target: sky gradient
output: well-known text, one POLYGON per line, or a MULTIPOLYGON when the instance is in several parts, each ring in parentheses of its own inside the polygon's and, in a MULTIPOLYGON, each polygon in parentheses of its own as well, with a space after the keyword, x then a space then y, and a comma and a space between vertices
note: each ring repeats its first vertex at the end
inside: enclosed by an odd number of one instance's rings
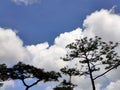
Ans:
MULTIPOLYGON (((49 71, 52 70, 59 71, 60 68, 66 65, 71 65, 70 63, 66 63, 61 60, 60 57, 65 55, 66 51, 65 46, 70 43, 74 41, 75 39, 79 39, 84 36, 90 37, 97 36, 95 35, 101 36, 104 40, 108 41, 110 40, 119 42, 120 35, 120 1, 118 0, 0 0, 0 57, 1 63, 6 63, 7 65, 11 65, 15 64, 19 61, 33 65, 40 68, 44 68, 49 71)), ((102 78, 96 81, 97 90, 119 90, 120 86, 119 87, 120 81, 120 71, 119 73, 120 68, 118 68, 118 69, 111 72, 102 78)), ((24 90, 24 87, 20 81, 9 81, 1 88, 0 89, 3 90, 24 90)), ((78 76, 77 78, 73 78, 73 82, 74 82, 81 86, 82 87, 78 87, 74 90, 90 90, 91 86, 89 80, 84 77, 81 77, 79 82, 78 76), (85 85, 87 84, 88 86, 85 85)), ((49 82, 48 84, 44 85, 43 84, 35 86, 29 90, 39 90, 40 87, 41 89, 42 90, 51 90, 51 88, 55 86, 54 85, 53 83, 52 86, 49 82)), ((120 54, 120 51, 117 52, 120 54)))
MULTIPOLYGON (((87 0, 45 0, 37 0, 40 2, 36 3, 38 2, 29 5, 29 4, 20 3, 21 0, 4 0, 0 0, 0 26, 4 28, 11 28, 14 30, 18 31, 18 33, 17 33, 22 40, 23 40, 25 45, 34 44, 47 41, 48 42, 51 44, 55 43, 54 42, 54 38, 63 32, 70 31, 79 27, 83 28, 83 22, 87 15, 88 15, 97 10, 104 9, 110 9, 114 6, 116 5, 117 6, 115 10, 118 14, 120 10, 119 11, 120 5, 119 6, 120 1, 118 0, 91 0, 93 1, 87 0), (18 4, 17 5, 17 1, 19 1, 20 4, 18 4), (16 1, 16 3, 14 2, 15 1, 16 1)), ((35 1, 33 0, 23 0, 24 1, 35 1)))

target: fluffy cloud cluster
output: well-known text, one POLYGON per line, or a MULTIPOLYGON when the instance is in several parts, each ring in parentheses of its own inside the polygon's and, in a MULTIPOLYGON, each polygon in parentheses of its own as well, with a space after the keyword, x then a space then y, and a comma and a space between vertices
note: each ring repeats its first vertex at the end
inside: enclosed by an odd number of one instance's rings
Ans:
MULTIPOLYGON (((84 26, 84 30, 77 28, 77 29, 70 32, 66 32, 61 34, 57 37, 55 39, 54 44, 50 46, 47 42, 42 43, 35 45, 33 45, 23 46, 23 42, 16 34, 13 30, 9 29, 0 28, 0 57, 1 63, 13 64, 17 62, 18 61, 22 61, 26 63, 29 62, 29 64, 31 64, 41 68, 45 68, 47 70, 54 70, 58 71, 59 69, 65 65, 70 64, 66 62, 64 62, 59 58, 66 54, 66 50, 65 46, 70 43, 74 41, 76 39, 80 39, 81 37, 86 36, 90 37, 99 36, 103 38, 104 40, 109 41, 115 41, 119 42, 120 35, 120 17, 119 15, 114 13, 110 10, 106 10, 102 9, 103 10, 97 11, 88 16, 87 17, 84 21, 83 26, 84 26)), ((104 90, 118 90, 120 81, 119 78, 119 69, 120 71, 119 67, 118 69, 108 73, 108 74, 104 76, 108 78, 107 79, 103 78, 100 78, 100 79, 96 81, 97 90, 100 90, 104 88, 104 90), (109 82, 111 82, 107 84, 106 83, 108 79, 109 82), (105 86, 101 84, 105 84, 107 85, 105 86), (111 81, 115 80, 114 81, 114 82, 111 81)), ((82 78, 77 77, 73 77, 73 82, 77 83, 81 87, 78 87, 74 90, 87 90, 91 88, 90 80, 85 77, 80 77, 82 78), (87 82, 87 87, 86 85, 87 82)), ((23 0, 17 0, 20 1, 25 1, 23 0)))
POLYGON ((18 62, 18 61, 29 60, 30 58, 29 52, 27 52, 27 50, 23 45, 23 43, 21 39, 17 36, 15 32, 10 29, 6 29, 0 28, 0 63, 5 63, 9 65, 10 64, 14 64, 18 62))
POLYGON ((21 4, 30 5, 36 3, 40 3, 42 1, 40 0, 10 0, 13 2, 19 5, 21 4))
POLYGON ((111 11, 113 10, 108 10, 110 11, 106 10, 102 9, 103 10, 97 11, 88 16, 87 17, 84 21, 83 25, 85 28, 85 32, 87 36, 91 36, 95 35, 99 36, 108 41, 110 40, 114 41, 118 41, 119 43, 120 39, 119 41, 120 35, 119 36, 120 30, 120 16, 117 14, 115 14, 111 11))
POLYGON ((107 87, 105 90, 119 90, 120 88, 120 80, 119 80, 115 82, 111 82, 107 87))
POLYGON ((79 39, 82 32, 80 28, 77 29, 73 31, 64 33, 65 34, 60 34, 60 36, 58 36, 55 40, 55 41, 54 45, 50 46, 49 47, 48 43, 44 43, 36 45, 28 46, 27 45, 27 49, 33 56, 33 60, 32 60, 34 65, 40 67, 42 67, 48 70, 52 70, 50 69, 55 70, 53 69, 58 70, 65 65, 66 65, 66 61, 65 63, 64 61, 60 59, 60 57, 65 56, 66 52, 65 46, 70 43, 74 41, 75 39, 79 39))

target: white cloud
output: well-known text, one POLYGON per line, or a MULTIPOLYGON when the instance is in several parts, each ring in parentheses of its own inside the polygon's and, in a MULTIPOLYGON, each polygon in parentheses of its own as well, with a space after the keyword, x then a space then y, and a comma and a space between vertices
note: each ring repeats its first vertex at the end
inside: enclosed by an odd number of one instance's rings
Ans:
POLYGON ((27 52, 27 51, 23 45, 23 43, 21 39, 17 36, 15 32, 10 29, 6 29, 0 28, 0 63, 4 63, 8 64, 8 65, 17 63, 18 61, 29 60, 30 58, 29 52, 27 52))
POLYGON ((62 47, 64 47, 68 44, 72 42, 76 39, 80 39, 82 36, 82 29, 81 28, 77 28, 77 29, 70 32, 67 32, 60 34, 61 35, 56 38, 55 39, 55 45, 62 47))
POLYGON ((83 27, 84 26, 86 31, 85 31, 88 37, 90 35, 94 36, 92 35, 97 35, 101 37, 106 40, 119 41, 120 41, 119 39, 120 37, 119 32, 120 34, 120 16, 118 14, 114 14, 110 9, 110 11, 102 9, 103 10, 97 11, 88 16, 87 17, 84 21, 83 27))
MULTIPOLYGON (((120 17, 119 15, 114 13, 110 10, 106 10, 102 9, 102 10, 94 12, 85 19, 83 25, 84 26, 84 30, 83 30, 79 28, 70 32, 66 32, 61 34, 57 37, 55 38, 54 45, 52 45, 50 46, 47 42, 43 43, 40 43, 36 45, 33 45, 23 46, 23 41, 18 37, 14 31, 10 29, 6 29, 0 28, 0 57, 1 63, 13 64, 14 63, 18 61, 28 62, 30 64, 34 65, 38 67, 47 69, 48 70, 57 70, 57 71, 62 67, 67 64, 69 64, 68 62, 64 62, 59 58, 67 53, 66 52, 65 46, 70 43, 74 41, 74 39, 79 39, 84 36, 92 37, 97 35, 98 36, 102 37, 104 40, 111 41, 109 40, 116 41, 120 41, 119 39, 120 37, 120 17)), ((106 90, 115 90, 109 88, 116 87, 114 88, 120 87, 116 84, 119 84, 120 77, 119 76, 119 72, 120 68, 117 68, 119 69, 110 72, 106 75, 110 80, 112 84, 106 87, 106 90), (112 83, 113 79, 115 82, 112 83)), ((87 78, 83 77, 79 78, 75 77, 73 78, 73 82, 77 83, 80 86, 75 90, 87 90, 91 88, 90 80, 87 78)), ((96 81, 97 90, 101 90, 103 87, 102 83, 105 82, 105 78, 100 79, 96 81)))
POLYGON ((0 90, 6 90, 6 87, 14 87, 14 81, 10 80, 11 81, 5 81, 2 87, 0 87, 0 90))
POLYGON ((48 43, 44 43, 36 45, 28 46, 27 47, 28 51, 31 52, 32 56, 33 54, 33 61, 32 63, 36 66, 44 68, 48 70, 58 70, 65 65, 66 65, 66 62, 65 62, 59 58, 63 56, 67 53, 66 52, 65 46, 69 43, 73 42, 75 38, 76 40, 76 38, 78 39, 80 38, 81 30, 82 29, 77 29, 71 32, 67 32, 62 34, 55 39, 55 44, 51 46, 48 45, 48 43))
POLYGON ((109 80, 114 81, 118 81, 116 80, 120 79, 120 74, 119 70, 120 72, 120 67, 118 67, 118 68, 113 70, 106 75, 109 79, 109 80))
POLYGON ((111 82, 106 88, 106 89, 103 90, 120 90, 120 80, 119 80, 115 82, 111 82))
POLYGON ((40 3, 42 1, 40 0, 10 0, 13 2, 19 5, 21 4, 30 5, 36 3, 40 3))
POLYGON ((77 89, 75 90, 81 90, 79 89, 86 90, 93 90, 91 88, 90 79, 85 77, 86 76, 82 76, 80 77, 74 77, 72 78, 72 82, 77 85, 79 86, 75 88, 77 89))

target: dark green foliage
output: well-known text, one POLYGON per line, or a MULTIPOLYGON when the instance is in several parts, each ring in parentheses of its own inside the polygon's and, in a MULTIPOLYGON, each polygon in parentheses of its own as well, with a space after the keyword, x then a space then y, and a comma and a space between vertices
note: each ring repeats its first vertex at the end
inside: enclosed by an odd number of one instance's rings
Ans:
POLYGON ((50 71, 52 72, 45 72, 44 77, 45 78, 43 78, 45 82, 50 81, 58 81, 58 78, 62 76, 61 75, 58 71, 57 73, 54 71, 50 71))
POLYGON ((10 77, 10 78, 14 79, 18 79, 22 80, 23 84, 26 86, 26 90, 27 90, 31 87, 37 84, 38 82, 43 81, 45 82, 50 81, 58 81, 58 79, 60 76, 60 74, 53 71, 49 72, 46 72, 42 69, 37 68, 33 66, 24 64, 20 62, 18 64, 13 66, 14 67, 9 70, 13 70, 9 72, 11 72, 10 77), (37 80, 33 83, 34 84, 28 85, 24 82, 26 81, 24 80, 28 78, 32 78, 37 80))
POLYGON ((19 63, 15 65, 11 68, 8 68, 8 71, 10 78, 14 79, 12 80, 16 79, 21 79, 34 78, 34 77, 37 78, 41 76, 43 76, 43 70, 41 69, 36 68, 30 65, 22 64, 24 63, 20 62, 19 63), (39 74, 38 75, 38 73, 39 73, 39 74))
POLYGON ((0 67, 0 80, 3 81, 7 80, 9 78, 6 72, 7 72, 7 66, 5 64, 1 64, 0 67))
POLYGON ((88 62, 90 63, 92 72, 95 71, 99 71, 100 69, 101 68, 96 68, 97 64, 98 66, 104 64, 108 65, 106 67, 106 69, 111 67, 115 65, 117 66, 115 67, 119 66, 120 62, 118 54, 115 51, 115 49, 118 45, 118 43, 115 43, 115 44, 112 42, 111 41, 108 43, 101 41, 101 38, 96 36, 95 39, 91 38, 89 39, 86 37, 80 40, 77 39, 76 41, 66 46, 67 49, 68 47, 71 51, 67 54, 65 58, 62 59, 65 61, 75 60, 73 59, 75 58, 79 58, 79 62, 82 64, 86 64, 88 62), (99 64, 98 62, 99 60, 99 64))
POLYGON ((15 79, 20 79, 35 78, 40 79, 46 81, 47 81, 56 80, 54 81, 58 80, 58 77, 60 77, 60 74, 53 71, 49 72, 45 72, 43 69, 37 68, 31 65, 27 65, 21 62, 19 62, 19 63, 15 65, 11 68, 8 68, 8 72, 10 73, 9 76, 10 74, 10 78, 15 79))
POLYGON ((1 82, 8 80, 9 77, 7 73, 6 74, 7 70, 7 66, 4 64, 0 64, 0 83, 1 81, 0 86, 1 88, 3 85, 3 83, 1 82))
POLYGON ((118 43, 114 43, 110 41, 110 42, 106 43, 108 42, 103 42, 100 37, 96 36, 95 38, 88 38, 86 37, 79 40, 78 39, 73 42, 65 47, 69 49, 68 53, 65 58, 61 58, 65 61, 68 61, 75 60, 75 58, 78 58, 80 63, 84 69, 83 71, 82 69, 83 74, 81 75, 90 75, 91 81, 93 88, 93 90, 95 90, 94 80, 101 76, 105 74, 109 71, 113 69, 118 67, 120 64, 120 59, 118 55, 115 51, 115 49, 118 45, 118 43), (101 65, 105 65, 105 69, 108 71, 104 72, 102 73, 104 74, 101 74, 96 77, 93 76, 93 72, 98 71, 100 70, 101 66, 101 65))
POLYGON ((4 86, 3 85, 3 83, 0 83, 0 87, 4 86))
POLYGON ((68 66, 67 66, 63 68, 62 67, 61 72, 66 75, 73 76, 80 75, 80 71, 78 70, 76 69, 78 68, 68 68, 68 66))
POLYGON ((53 89, 56 90, 73 90, 73 89, 76 85, 73 84, 69 81, 63 80, 63 82, 58 86, 53 89))
POLYGON ((73 90, 73 88, 71 87, 58 87, 54 88, 54 90, 73 90))
MULTIPOLYGON (((23 83, 25 87, 26 85, 26 90, 27 90, 31 87, 35 85, 41 81, 47 82, 48 81, 58 81, 58 78, 61 77, 60 73, 57 73, 53 71, 49 72, 46 72, 42 69, 34 67, 35 66, 25 64, 21 62, 19 62, 19 63, 10 68, 9 68, 4 64, 3 63, 0 67, 0 79, 3 81, 8 80, 12 80, 10 79, 15 80, 21 80, 23 83), (25 80, 30 78, 36 80, 33 84, 30 85, 26 84, 25 80)), ((2 86, 2 83, 1 84, 2 86)))
POLYGON ((63 73, 63 74, 68 75, 69 79, 67 82, 67 80, 63 80, 60 84, 60 85, 57 86, 53 89, 56 90, 73 90, 74 87, 78 85, 73 84, 71 81, 72 76, 75 76, 80 75, 80 71, 76 68, 68 68, 68 66, 65 67, 59 70, 63 73))

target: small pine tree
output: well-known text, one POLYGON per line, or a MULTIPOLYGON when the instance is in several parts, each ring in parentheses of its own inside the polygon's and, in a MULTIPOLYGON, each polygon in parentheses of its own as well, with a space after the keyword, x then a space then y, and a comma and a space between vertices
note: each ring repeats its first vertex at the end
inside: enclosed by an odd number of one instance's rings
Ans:
MULTIPOLYGON (((14 80, 21 80, 25 87, 26 87, 25 90, 28 90, 32 87, 36 85, 41 81, 47 82, 50 81, 58 81, 58 78, 61 77, 60 73, 57 73, 53 71, 49 72, 46 72, 42 69, 34 67, 35 66, 25 64, 21 62, 19 62, 19 63, 10 68, 9 68, 4 64, 0 66, 0 79, 4 81, 7 80, 11 80, 9 79, 14 80), (26 82, 26 79, 33 79, 36 81, 34 82, 30 85, 29 86, 26 82)), ((1 84, 2 86, 2 83, 1 84)))
POLYGON ((95 38, 89 38, 85 37, 79 40, 80 39, 76 39, 75 42, 72 43, 67 45, 67 46, 65 47, 69 49, 67 54, 65 58, 61 58, 65 61, 68 61, 75 60, 75 58, 79 59, 79 61, 80 65, 84 67, 83 74, 81 75, 89 75, 90 77, 93 90, 96 90, 95 85, 95 84, 94 80, 102 76, 113 69, 118 67, 120 64, 120 58, 115 50, 115 49, 118 45, 118 43, 114 43, 110 41, 110 42, 106 43, 108 42, 103 42, 100 37, 96 36, 95 38), (105 65, 105 67, 106 71, 99 75, 95 77, 94 78, 93 72, 98 71, 101 69, 101 65, 105 65))
POLYGON ((60 70, 61 72, 69 77, 69 80, 68 81, 64 79, 62 83, 58 86, 53 89, 56 90, 73 90, 74 87, 78 85, 73 84, 71 80, 72 76, 75 76, 80 75, 80 71, 78 70, 76 69, 78 68, 68 68, 68 66, 67 66, 65 67, 60 70))

